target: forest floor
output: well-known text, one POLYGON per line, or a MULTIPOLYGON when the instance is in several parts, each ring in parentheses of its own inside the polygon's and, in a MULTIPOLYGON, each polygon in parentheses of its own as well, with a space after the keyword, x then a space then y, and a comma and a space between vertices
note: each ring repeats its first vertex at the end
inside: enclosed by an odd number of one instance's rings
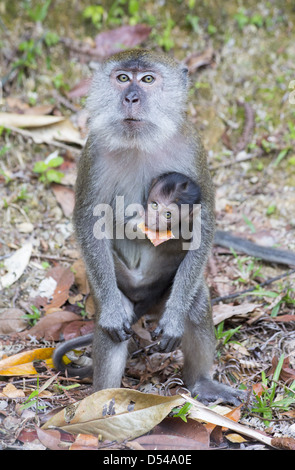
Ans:
MULTIPOLYGON (((0 240, 0 282, 2 286, 0 304, 0 445, 3 449, 31 448, 41 449, 59 448, 61 441, 66 448, 97 448, 107 445, 114 448, 131 448, 126 439, 113 439, 100 428, 103 444, 82 427, 77 430, 89 437, 83 443, 76 441, 76 433, 48 434, 40 427, 63 407, 70 408, 91 393, 90 384, 56 374, 52 362, 52 351, 60 342, 92 331, 94 310, 71 222, 77 161, 87 134, 87 115, 84 106, 90 78, 98 62, 122 47, 141 46, 165 52, 188 65, 191 83, 189 94, 188 117, 200 131, 208 153, 209 163, 216 190, 216 215, 218 228, 226 229, 261 244, 295 251, 295 91, 295 12, 290 2, 219 2, 208 1, 201 7, 192 2, 113 1, 101 8, 87 7, 87 1, 52 0, 47 2, 0 2, 1 79, 2 85, 0 124, 0 199, 1 217, 0 240)), ((215 246, 207 270, 207 280, 210 287, 217 341, 214 378, 236 387, 241 386, 248 391, 248 402, 236 408, 215 404, 215 411, 269 437, 286 437, 290 447, 295 436, 295 274, 290 267, 272 264, 215 246), (246 294, 237 294, 247 289, 254 289, 246 294)), ((181 379, 182 355, 180 350, 168 354, 160 353, 152 343, 150 335, 153 319, 143 319, 135 325, 130 356, 122 384, 124 388, 167 397, 186 391, 181 379)), ((180 449, 205 448, 272 448, 257 439, 227 430, 214 422, 201 425, 194 433, 177 417, 173 426, 166 417, 166 428, 153 432, 159 437, 158 448, 169 449, 168 436, 177 434, 180 449)), ((151 448, 147 437, 142 436, 134 448, 151 448)), ((143 406, 147 412, 153 404, 148 402, 143 406)))

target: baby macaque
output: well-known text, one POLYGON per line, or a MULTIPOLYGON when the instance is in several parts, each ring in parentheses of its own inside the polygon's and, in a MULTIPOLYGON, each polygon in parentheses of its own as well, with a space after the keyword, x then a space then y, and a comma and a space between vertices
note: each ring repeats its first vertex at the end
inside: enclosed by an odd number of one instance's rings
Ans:
POLYGON ((201 194, 200 187, 188 177, 182 174, 175 172, 163 174, 152 182, 144 209, 144 220, 137 225, 147 236, 152 242, 156 246, 166 241, 171 238, 178 237, 181 232, 182 228, 191 229, 192 224, 197 205, 201 203, 201 194))

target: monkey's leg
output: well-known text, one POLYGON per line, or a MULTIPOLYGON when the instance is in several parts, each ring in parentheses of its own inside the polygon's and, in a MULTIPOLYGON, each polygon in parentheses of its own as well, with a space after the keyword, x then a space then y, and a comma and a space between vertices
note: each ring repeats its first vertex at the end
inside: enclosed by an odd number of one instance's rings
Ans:
MULTIPOLYGON (((97 321, 94 334, 92 350, 93 366, 93 390, 96 391, 108 388, 119 388, 121 385, 121 381, 124 371, 126 363, 128 350, 128 340, 120 342, 115 342, 106 331, 102 329, 97 321)), ((130 322, 131 323, 134 316, 133 305, 122 293, 122 302, 130 322)))
POLYGON ((184 364, 183 373, 184 381, 194 398, 196 395, 198 400, 205 403, 219 399, 226 402, 236 405, 240 404, 244 397, 245 393, 213 380, 210 375, 210 370, 213 364, 215 349, 215 338, 212 317, 210 312, 211 308, 206 286, 204 284, 204 288, 199 292, 191 311, 186 320, 185 327, 185 331, 182 340, 182 348, 184 355, 184 364))

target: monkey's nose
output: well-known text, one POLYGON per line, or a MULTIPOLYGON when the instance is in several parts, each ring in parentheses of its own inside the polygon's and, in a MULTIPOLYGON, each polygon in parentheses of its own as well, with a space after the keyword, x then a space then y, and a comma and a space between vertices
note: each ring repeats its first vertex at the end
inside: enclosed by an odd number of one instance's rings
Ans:
POLYGON ((140 100, 139 101, 139 96, 137 92, 136 91, 132 91, 128 93, 127 93, 124 99, 123 103, 127 105, 138 103, 140 100))

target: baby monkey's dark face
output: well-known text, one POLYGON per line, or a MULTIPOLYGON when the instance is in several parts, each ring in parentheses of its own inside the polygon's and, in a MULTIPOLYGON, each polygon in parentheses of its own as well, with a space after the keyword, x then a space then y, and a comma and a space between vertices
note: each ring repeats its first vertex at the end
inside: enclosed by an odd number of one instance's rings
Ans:
POLYGON ((145 210, 145 224, 150 230, 161 231, 172 230, 176 227, 180 227, 180 223, 190 222, 192 217, 194 204, 199 204, 201 199, 200 190, 198 186, 191 180, 184 175, 177 173, 169 173, 159 177, 152 185, 149 194, 145 210))
POLYGON ((161 192, 152 190, 148 199, 147 206, 145 212, 145 223, 148 228, 155 231, 160 231, 171 230, 172 226, 178 225, 180 221, 180 207, 174 202, 173 197, 166 199, 161 192))

